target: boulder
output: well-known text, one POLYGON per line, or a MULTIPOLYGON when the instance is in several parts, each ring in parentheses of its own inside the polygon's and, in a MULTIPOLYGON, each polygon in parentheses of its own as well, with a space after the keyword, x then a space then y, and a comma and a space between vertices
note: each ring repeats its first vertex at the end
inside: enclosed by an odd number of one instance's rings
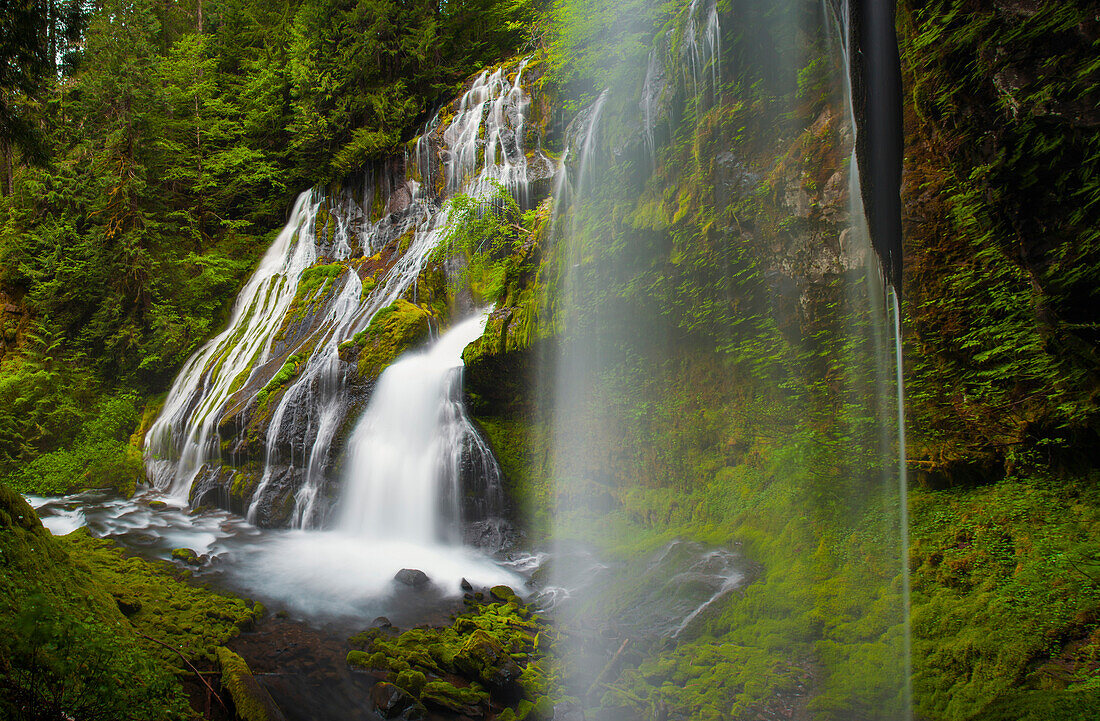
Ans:
POLYGON ((371 692, 371 700, 380 714, 386 718, 394 718, 400 714, 415 703, 415 699, 403 689, 393 684, 386 682, 379 682, 374 685, 371 692))
POLYGON ((177 560, 191 566, 201 566, 205 560, 205 556, 198 556, 194 550, 187 548, 178 548, 173 550, 171 555, 174 560, 177 560))
POLYGON ((416 569, 406 569, 399 570, 394 576, 394 580, 404 585, 414 588, 422 588, 430 583, 430 579, 423 571, 416 569))
POLYGON ((444 709, 471 717, 480 717, 485 715, 483 705, 489 700, 489 694, 473 685, 466 687, 457 687, 445 681, 431 681, 426 684, 422 690, 421 695, 422 702, 430 706, 444 709))
POLYGON ((493 688, 509 693, 513 692, 522 670, 506 649, 492 636, 482 629, 477 629, 470 635, 454 658, 454 666, 469 678, 478 680, 493 688))

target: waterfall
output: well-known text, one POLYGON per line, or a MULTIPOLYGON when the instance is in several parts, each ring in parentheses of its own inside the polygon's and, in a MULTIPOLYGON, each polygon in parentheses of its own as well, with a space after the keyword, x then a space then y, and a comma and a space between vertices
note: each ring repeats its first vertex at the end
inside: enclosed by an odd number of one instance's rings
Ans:
POLYGON ((294 297, 296 278, 316 260, 317 252, 311 230, 317 207, 308 191, 299 195, 289 221, 262 259, 258 268, 238 296, 227 328, 205 344, 186 363, 170 389, 163 409, 146 436, 146 462, 148 476, 154 485, 176 495, 185 495, 196 475, 217 453, 217 438, 214 431, 226 399, 270 357, 270 339, 294 297))
MULTIPOLYGON (((335 494, 336 470, 352 419, 371 392, 372 378, 360 378, 353 360, 344 356, 379 311, 402 299, 421 304, 434 327, 447 321, 428 305, 421 279, 438 260, 436 251, 445 230, 448 200, 457 191, 480 197, 502 183, 524 205, 540 192, 535 186, 554 177, 556 167, 541 150, 527 151, 529 96, 523 88, 527 59, 480 74, 451 106, 450 121, 441 122, 442 109, 413 144, 406 163, 368 171, 360 185, 301 193, 289 221, 238 296, 228 327, 194 354, 174 381, 162 411, 147 435, 144 452, 148 478, 157 488, 193 503, 216 503, 243 513, 254 523, 309 528, 323 524, 335 494)), ((461 432, 448 442, 465 442, 461 432)), ((377 383, 383 393, 391 381, 377 383)))
POLYGON ((470 455, 481 465, 493 468, 484 496, 491 500, 491 507, 500 510, 500 480, 491 456, 463 410, 461 384, 462 350, 482 334, 489 313, 481 312, 454 326, 425 352, 406 355, 386 369, 379 378, 369 404, 352 435, 338 527, 347 532, 375 539, 402 539, 417 543, 458 542, 461 516, 460 478, 464 461, 470 455))
POLYGON ((570 154, 550 225, 557 235, 556 320, 563 330, 539 372, 553 384, 539 393, 548 427, 548 477, 553 479, 553 554, 564 559, 579 546, 607 551, 608 558, 662 534, 704 534, 717 548, 761 564, 758 576, 738 565, 673 626, 677 658, 698 664, 687 672, 666 656, 631 666, 618 652, 647 631, 634 625, 653 582, 653 564, 632 557, 592 579, 589 564, 558 562, 551 583, 572 598, 554 609, 572 635, 559 645, 562 684, 589 717, 617 717, 618 708, 685 718, 824 715, 885 721, 909 718, 904 475, 899 479, 900 383, 891 356, 898 330, 890 325, 882 270, 859 203, 862 179, 854 164, 856 136, 836 8, 755 1, 731 4, 686 0, 675 5, 632 6, 607 22, 606 48, 585 47, 598 71, 566 138, 570 154), (636 40, 652 20, 650 48, 636 40), (748 658, 760 660, 752 673, 742 671, 748 658), (621 672, 620 682, 592 684, 621 672))

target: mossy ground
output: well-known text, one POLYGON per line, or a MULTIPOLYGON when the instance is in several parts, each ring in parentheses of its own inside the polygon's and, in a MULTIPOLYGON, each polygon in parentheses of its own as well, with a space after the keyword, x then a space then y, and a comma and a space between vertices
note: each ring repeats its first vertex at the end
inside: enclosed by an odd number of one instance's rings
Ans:
MULTIPOLYGON (((193 717, 173 672, 178 659, 171 662, 140 636, 140 632, 123 614, 118 603, 102 582, 96 562, 102 552, 92 548, 82 561, 73 560, 66 543, 58 543, 40 524, 32 509, 17 494, 0 484, 0 717, 14 719, 37 718, 42 709, 51 707, 75 717, 129 718, 156 721, 193 717)), ((128 596, 125 603, 133 603, 138 598, 128 596)))
POLYGON ((914 489, 911 496, 912 528, 910 559, 913 594, 912 622, 915 665, 915 688, 919 711, 935 718, 957 720, 987 717, 979 713, 989 705, 989 719, 1002 717, 996 710, 1030 689, 1054 708, 1085 703, 1094 715, 1100 714, 1096 691, 1100 689, 1100 557, 1096 540, 1100 535, 1100 493, 1095 476, 1069 481, 1038 472, 1027 476, 1011 477, 983 488, 936 491, 914 489))
POLYGON ((468 611, 458 615, 451 626, 413 629, 394 635, 385 629, 371 629, 348 639, 354 649, 348 655, 348 662, 352 667, 386 674, 386 679, 429 708, 460 713, 479 707, 478 713, 498 714, 508 707, 514 719, 538 718, 530 712, 553 691, 555 672, 550 652, 557 637, 554 629, 522 603, 508 587, 498 587, 481 602, 471 597, 467 598, 468 611))

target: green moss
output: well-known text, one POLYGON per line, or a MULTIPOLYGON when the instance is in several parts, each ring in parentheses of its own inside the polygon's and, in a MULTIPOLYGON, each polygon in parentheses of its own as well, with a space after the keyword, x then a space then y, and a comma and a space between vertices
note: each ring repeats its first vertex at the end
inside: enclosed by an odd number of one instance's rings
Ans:
POLYGON ((221 684, 224 689, 228 690, 238 717, 242 721, 282 721, 283 715, 265 689, 256 681, 244 659, 227 648, 219 646, 216 650, 217 661, 221 670, 221 684))
POLYGON ((302 320, 324 302, 330 295, 336 279, 349 270, 348 265, 342 261, 325 265, 315 265, 301 272, 295 294, 288 308, 280 328, 276 334, 276 339, 282 339, 291 325, 302 320))
POLYGON ((553 629, 532 618, 527 608, 519 603, 513 593, 507 603, 472 604, 469 611, 458 616, 450 627, 411 629, 393 637, 379 629, 369 629, 348 640, 356 649, 348 654, 348 664, 356 667, 390 671, 389 680, 421 702, 461 713, 465 707, 483 705, 489 702, 507 704, 516 688, 525 698, 536 699, 549 695, 556 675, 551 658, 552 640, 557 637, 553 629), (469 686, 450 682, 442 679, 463 679, 469 686))
POLYGON ((401 353, 425 339, 429 332, 429 312, 403 299, 398 299, 396 302, 378 311, 367 328, 356 335, 353 340, 359 349, 358 370, 362 377, 374 377, 397 358, 401 353))
POLYGON ((367 300, 370 294, 377 286, 377 279, 372 275, 362 279, 362 289, 360 298, 361 302, 367 300))
POLYGON ((361 668, 371 668, 370 655, 358 650, 353 650, 348 652, 346 659, 346 662, 349 666, 361 668))
MULTIPOLYGON (((1072 484, 1036 473, 1029 477, 1010 478, 982 489, 943 491, 913 490, 911 505, 913 524, 911 532, 912 621, 916 696, 921 713, 954 721, 971 718, 993 700, 1014 695, 1023 688, 1052 691, 1096 688, 1095 659, 1100 652, 1100 560, 1094 551, 1100 530, 1100 494, 1096 489, 1096 476, 1072 484)), ((1056 699, 1052 693, 1022 697, 1056 699)))
POLYGON ((130 718, 149 721, 191 718, 185 695, 166 664, 145 641, 119 608, 124 604, 131 611, 143 601, 133 592, 111 594, 88 564, 75 562, 61 545, 41 526, 32 509, 16 494, 0 483, 0 676, 0 717, 19 718, 28 704, 33 708, 53 708, 73 718, 130 718))
MULTIPOLYGON (((125 558, 120 550, 110 542, 93 538, 83 531, 77 531, 57 540, 66 549, 80 568, 85 569, 106 592, 116 597, 135 597, 140 600, 141 609, 128 617, 136 632, 179 650, 188 658, 213 660, 215 647, 223 644, 253 623, 253 611, 244 600, 214 593, 184 582, 186 572, 164 563, 155 563, 137 558, 125 558)), ((177 655, 155 642, 149 642, 149 649, 169 665, 184 671, 186 667, 177 655)), ((178 549, 190 557, 194 552, 189 549, 178 549)))
POLYGON ((270 394, 279 390, 297 376, 301 370, 304 363, 309 356, 305 352, 289 356, 284 364, 279 370, 257 394, 256 398, 259 406, 265 406, 270 394))
POLYGON ((488 694, 475 686, 457 687, 445 681, 431 681, 424 686, 421 692, 421 701, 427 705, 432 705, 450 710, 456 713, 464 713, 469 707, 476 706, 488 700, 488 694))
POLYGON ((966 721, 1064 721, 1074 719, 1082 720, 1100 718, 1100 692, 1094 690, 1074 692, 1040 691, 1026 691, 1005 694, 976 715, 971 717, 966 721))
POLYGON ((174 560, 180 561, 188 565, 198 565, 200 562, 199 558, 195 551, 189 548, 177 548, 172 551, 171 556, 174 560))

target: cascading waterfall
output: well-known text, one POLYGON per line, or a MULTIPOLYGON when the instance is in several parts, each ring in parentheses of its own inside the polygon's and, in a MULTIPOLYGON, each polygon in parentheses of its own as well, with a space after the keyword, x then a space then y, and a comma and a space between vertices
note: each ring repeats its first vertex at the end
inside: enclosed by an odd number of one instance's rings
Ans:
POLYGON ((423 544, 462 541, 457 534, 461 518, 460 476, 467 456, 481 467, 490 469, 484 494, 490 512, 500 513, 501 493, 499 474, 494 471, 491 455, 464 412, 461 387, 462 350, 482 334, 488 314, 483 311, 454 326, 425 352, 407 355, 389 367, 380 376, 368 406, 351 437, 350 450, 338 527, 350 533, 376 539, 401 538, 423 544))
POLYGON ((270 340, 295 295, 295 280, 318 256, 311 230, 317 207, 307 190, 298 197, 289 221, 262 259, 259 267, 239 294, 228 327, 205 345, 188 360, 170 389, 163 409, 146 435, 146 462, 148 475, 154 485, 176 495, 186 495, 197 474, 218 452, 215 429, 225 404, 231 394, 270 358, 270 340))
POLYGON ((618 550, 655 534, 703 532, 731 559, 723 578, 675 628, 676 654, 632 668, 619 654, 633 641, 655 640, 635 619, 644 606, 656 561, 630 560, 591 579, 588 565, 556 564, 553 582, 580 599, 559 609, 562 626, 577 630, 561 648, 564 686, 594 718, 660 714, 689 717, 837 717, 894 721, 910 717, 904 536, 903 428, 894 404, 901 406, 882 270, 859 205, 860 175, 846 167, 856 144, 836 7, 749 1, 730 6, 690 0, 673 9, 652 4, 654 48, 639 52, 636 5, 610 24, 621 41, 595 54, 606 89, 593 94, 570 130, 569 195, 556 199, 552 224, 560 244, 558 313, 565 331, 543 374, 553 382, 543 393, 550 421, 550 475, 555 482, 556 555, 565 558, 578 543, 618 550), (764 566, 756 580, 746 560, 735 558, 743 542, 764 566), (613 677, 623 668, 622 678, 602 686, 591 679, 613 677), (757 671, 741 673, 750 658, 757 671))
MULTIPOLYGON (((524 205, 533 196, 532 185, 554 176, 554 165, 540 150, 526 151, 528 96, 523 88, 526 59, 509 71, 503 68, 481 73, 456 103, 451 122, 441 123, 437 115, 414 144, 413 155, 397 173, 385 168, 362 190, 311 191, 300 195, 291 219, 239 296, 229 326, 191 358, 173 384, 164 409, 146 437, 146 465, 155 486, 177 496, 241 509, 253 523, 311 528, 325 522, 334 474, 350 412, 361 408, 371 380, 358 377, 353 360, 342 357, 379 311, 402 299, 420 302, 420 279, 432 263, 445 227, 448 197, 457 191, 480 197, 502 183, 524 205)), ((464 431, 446 441, 469 445, 478 434, 464 431)))

